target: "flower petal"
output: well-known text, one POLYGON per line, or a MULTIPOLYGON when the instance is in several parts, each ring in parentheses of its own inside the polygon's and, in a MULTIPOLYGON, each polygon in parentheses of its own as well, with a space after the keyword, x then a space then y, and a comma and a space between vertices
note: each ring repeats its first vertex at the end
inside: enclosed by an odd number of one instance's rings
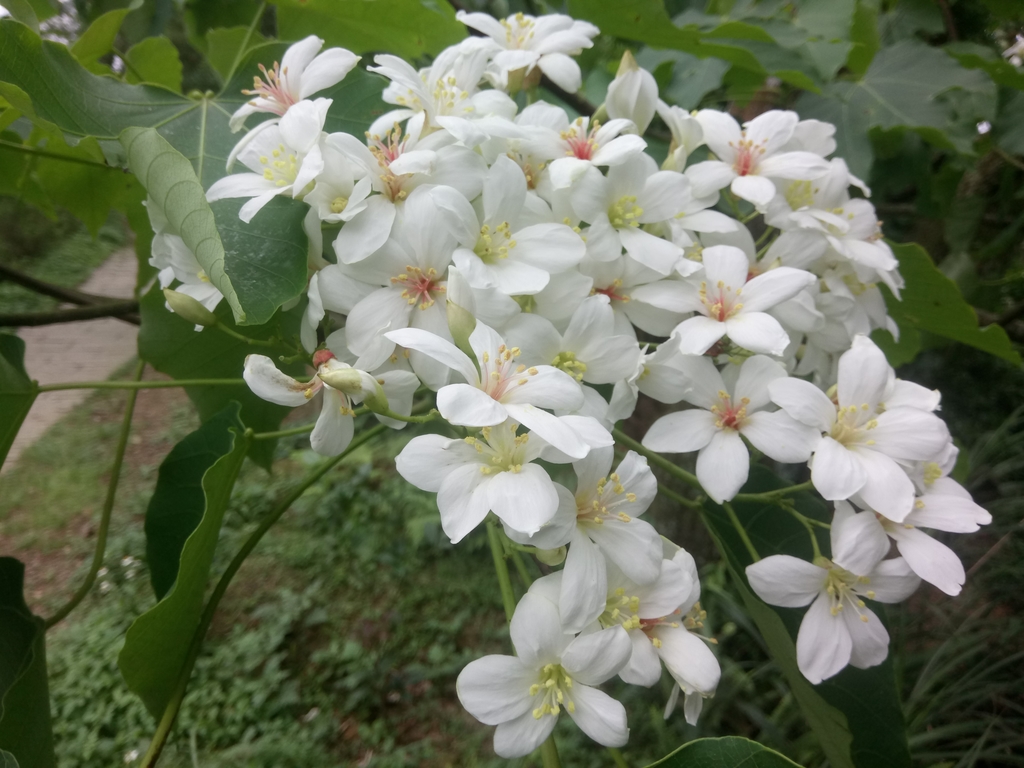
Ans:
POLYGON ((734 429, 723 429, 715 433, 709 443, 698 454, 696 465, 696 475, 702 486, 711 498, 720 504, 733 498, 747 480, 749 472, 749 453, 739 434, 734 429))
POLYGON ((511 639, 518 657, 526 666, 538 669, 546 664, 559 663, 563 652, 572 640, 571 636, 564 634, 557 606, 545 598, 533 593, 529 592, 520 599, 513 615, 509 629, 511 639))
POLYGON ((645 448, 661 453, 684 453, 702 449, 709 444, 718 431, 715 415, 706 410, 698 408, 668 414, 658 419, 649 429, 642 442, 645 448))
POLYGON ((847 500, 863 488, 868 479, 868 472, 860 460, 860 454, 855 454, 829 436, 825 436, 819 443, 812 459, 812 479, 814 486, 826 500, 847 500))
POLYGON ((443 418, 450 423, 461 426, 478 427, 495 426, 507 420, 509 412, 489 395, 476 387, 463 383, 455 383, 441 388, 437 394, 437 406, 443 418))
POLYGON ((823 590, 814 601, 802 620, 798 634, 796 646, 799 669, 811 683, 816 685, 840 672, 849 662, 852 649, 852 640, 844 618, 831 612, 831 598, 823 590))
POLYGON ((607 572, 604 554, 577 525, 573 531, 568 553, 564 566, 559 605, 565 632, 577 633, 600 616, 605 609, 607 588, 607 572))
POLYGON ((552 519, 558 507, 558 496, 554 484, 543 468, 535 464, 525 464, 517 472, 505 471, 493 475, 488 487, 489 507, 505 524, 518 531, 531 535, 539 531, 541 527, 552 519))
POLYGON ((772 412, 760 411, 749 415, 744 421, 740 430, 743 436, 749 440, 754 447, 774 460, 786 463, 802 463, 808 461, 811 455, 821 438, 819 431, 797 421, 783 411, 772 412))
POLYGON ((758 596, 766 603, 777 606, 794 608, 808 605, 823 591, 828 573, 822 568, 814 564, 789 555, 771 555, 746 567, 746 574, 751 587, 758 596))
POLYGON ((494 725, 514 719, 532 709, 529 689, 538 679, 537 670, 527 667, 517 657, 502 655, 487 655, 469 663, 458 676, 456 683, 457 695, 464 708, 479 721, 488 725, 494 725))
POLYGON ((821 432, 828 432, 836 420, 836 408, 826 394, 809 382, 794 378, 784 378, 769 383, 768 390, 771 400, 797 421, 815 428, 821 432))
POLYGON ((613 677, 628 661, 632 653, 632 644, 625 630, 619 626, 581 635, 572 640, 562 653, 561 664, 565 670, 574 680, 585 685, 598 685, 613 677))
POLYGON ((626 713, 622 704, 600 690, 584 685, 577 685, 571 690, 575 709, 569 711, 569 715, 587 736, 606 747, 620 747, 625 745, 629 736, 626 713))

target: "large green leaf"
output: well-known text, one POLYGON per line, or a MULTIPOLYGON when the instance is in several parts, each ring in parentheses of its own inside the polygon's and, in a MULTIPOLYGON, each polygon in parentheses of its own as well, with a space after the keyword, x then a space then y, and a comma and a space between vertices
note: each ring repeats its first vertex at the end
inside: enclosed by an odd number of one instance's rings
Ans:
POLYGON ((235 404, 227 407, 179 442, 164 459, 160 466, 157 483, 147 509, 145 523, 147 559, 152 583, 157 599, 162 599, 172 587, 178 575, 180 558, 186 541, 202 520, 206 506, 206 495, 203 488, 203 476, 216 462, 231 452, 237 434, 244 432, 244 427, 238 417, 239 407, 235 404))
POLYGON ((741 737, 732 736, 719 738, 701 738, 685 744, 664 758, 653 763, 648 768, 739 768, 800 768, 797 764, 777 752, 758 743, 741 737))
POLYGON ((0 760, 5 750, 16 758, 22 768, 56 768, 56 758, 54 753, 45 654, 45 631, 43 621, 32 614, 25 603, 23 595, 24 565, 11 557, 0 557, 0 760))
POLYGON ((905 40, 877 52, 862 79, 855 81, 840 81, 829 84, 821 95, 806 93, 799 98, 794 108, 805 118, 815 118, 836 124, 837 155, 842 156, 856 175, 867 177, 873 158, 868 132, 873 128, 887 129, 904 128, 914 130, 936 145, 965 153, 971 153, 977 121, 994 119, 996 88, 985 72, 965 69, 944 52, 921 43, 905 40))
POLYGON ((19 768, 18 762, 13 755, 5 750, 0 749, 0 768, 19 768))
MULTIPOLYGON (((212 327, 196 333, 194 326, 166 309, 163 294, 155 287, 140 302, 141 325, 138 340, 140 357, 161 372, 178 379, 241 378, 246 355, 256 352, 274 357, 289 352, 284 347, 277 350, 251 346, 212 327)), ((269 403, 255 396, 244 384, 233 386, 187 387, 186 392, 197 408, 201 420, 206 421, 223 409, 231 401, 242 403, 241 419, 245 426, 259 432, 276 430, 289 409, 269 403)), ((267 339, 276 334, 288 338, 298 333, 298 322, 293 316, 278 314, 275 322, 262 326, 250 326, 242 329, 251 338, 267 339)), ((263 466, 269 467, 273 457, 274 440, 253 441, 249 456, 263 466)), ((215 313, 220 321, 232 328, 231 311, 222 303, 215 313)), ((293 375, 301 375, 304 366, 295 363, 281 368, 293 375)))
POLYGON ((163 86, 177 92, 181 91, 183 70, 177 48, 167 37, 148 37, 131 47, 125 54, 125 79, 130 83, 144 82, 163 86))
MULTIPOLYGON (((753 594, 745 578, 745 567, 753 562, 724 509, 708 502, 705 506, 705 518, 729 567, 750 614, 755 621, 833 768, 909 768, 910 758, 891 658, 879 666, 866 670, 848 667, 834 677, 814 687, 798 672, 794 642, 804 610, 770 608, 753 594)), ((786 553, 810 560, 813 555, 806 529, 783 510, 774 505, 738 501, 732 506, 761 557, 786 553)), ((744 492, 762 492, 782 487, 782 481, 763 467, 754 466, 744 492)), ((794 498, 798 510, 806 516, 826 521, 829 512, 821 499, 805 493, 794 498)), ((828 539, 821 534, 818 539, 823 551, 828 552, 828 539)), ((873 606, 874 611, 884 618, 881 606, 873 606)))
POLYGON ((1001 106, 993 131, 996 142, 1007 152, 1017 155, 1024 155, 1024 91, 1014 93, 1001 106))
POLYGON ((216 221, 203 188, 188 160, 176 150, 153 128, 127 128, 121 133, 120 140, 125 150, 129 169, 135 174, 157 206, 163 211, 175 233, 179 234, 196 257, 211 282, 219 289, 233 310, 236 322, 246 323, 246 311, 241 305, 225 269, 224 249, 217 227, 216 221))
POLYGON ((1019 366, 1023 361, 1002 327, 994 324, 980 329, 976 312, 964 299, 955 283, 936 268, 927 252, 918 244, 893 244, 892 248, 899 262, 899 269, 907 284, 901 292, 901 301, 883 288, 889 313, 901 329, 901 346, 894 346, 888 333, 878 333, 882 345, 894 366, 908 362, 918 351, 915 343, 921 331, 975 347, 1019 366), (909 340, 902 339, 908 333, 909 340))
MULTIPOLYGON (((209 420, 200 430, 223 430, 228 432, 227 445, 229 451, 218 458, 201 473, 203 501, 202 518, 181 549, 179 574, 169 593, 152 608, 133 622, 126 635, 125 643, 118 657, 118 665, 130 689, 139 696, 154 717, 159 718, 171 697, 186 662, 192 637, 200 622, 208 580, 224 515, 239 471, 244 460, 248 440, 230 425, 238 419, 238 404, 226 407, 223 417, 209 420)), ((223 446, 224 437, 213 438, 223 446)))
POLYGON ((0 467, 3 463, 16 436, 38 393, 38 386, 28 375, 24 367, 25 342, 18 337, 10 334, 0 334, 0 467))
POLYGON ((286 39, 299 39, 314 34, 324 38, 329 46, 342 46, 356 53, 384 51, 414 60, 426 54, 435 55, 445 48, 457 43, 467 35, 466 27, 456 20, 454 10, 449 3, 430 0, 272 0, 276 6, 279 37, 286 39))
POLYGON ((126 16, 141 5, 141 2, 134 2, 128 7, 109 11, 96 18, 89 26, 74 42, 70 48, 72 55, 89 71, 99 74, 110 73, 110 68, 98 62, 99 58, 111 52, 116 38, 126 16))

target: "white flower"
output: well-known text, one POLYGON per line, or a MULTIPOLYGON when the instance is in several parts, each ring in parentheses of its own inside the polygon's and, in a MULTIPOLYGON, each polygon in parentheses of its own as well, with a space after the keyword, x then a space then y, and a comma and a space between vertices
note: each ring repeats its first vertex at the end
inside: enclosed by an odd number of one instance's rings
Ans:
POLYGON ((913 509, 915 486, 898 462, 933 461, 951 441, 948 431, 941 420, 926 410, 904 406, 880 408, 893 373, 880 349, 867 337, 856 336, 851 349, 840 357, 835 402, 809 382, 791 378, 777 380, 769 385, 770 398, 793 418, 825 434, 813 452, 811 478, 816 489, 828 500, 846 500, 858 494, 865 504, 896 522, 902 522, 913 509))
POLYGON ((523 313, 510 322, 506 329, 506 336, 511 344, 524 350, 521 361, 527 364, 549 364, 564 371, 578 380, 594 384, 610 384, 630 376, 638 364, 640 349, 633 335, 614 335, 615 316, 607 296, 597 294, 584 300, 573 314, 563 336, 550 321, 538 315, 523 313))
MULTIPOLYGON (((189 296, 197 301, 212 312, 224 297, 213 284, 193 253, 179 236, 158 231, 153 237, 149 263, 158 270, 158 280, 161 288, 168 288, 176 279, 181 283, 174 290, 189 296)), ((196 325, 195 330, 200 331, 204 326, 196 325)))
POLYGON ((314 101, 302 101, 290 108, 278 123, 259 131, 238 153, 237 158, 254 172, 226 176, 215 182, 207 192, 207 200, 211 202, 226 198, 249 197, 253 199, 243 205, 239 212, 239 218, 246 223, 277 194, 300 198, 310 191, 312 183, 325 167, 320 144, 325 119, 332 100, 318 99, 314 101))
POLYGON ((669 129, 672 137, 667 158, 662 167, 667 170, 683 171, 688 157, 695 149, 704 143, 703 130, 700 123, 687 111, 677 106, 670 106, 659 99, 657 103, 657 112, 669 129))
POLYGON ((466 147, 439 144, 432 140, 437 134, 422 139, 424 123, 422 114, 409 120, 405 135, 396 123, 378 131, 373 127, 367 138, 368 146, 349 134, 337 133, 328 136, 325 144, 343 153, 366 173, 376 194, 366 199, 364 208, 349 219, 339 232, 334 244, 339 263, 351 264, 367 258, 384 244, 390 234, 398 208, 414 189, 425 184, 438 184, 452 186, 471 200, 479 194, 486 168, 481 157, 466 147))
POLYGON ((566 631, 580 631, 600 615, 605 605, 607 577, 606 559, 614 563, 636 583, 649 584, 658 576, 662 555, 661 541, 656 531, 649 523, 638 519, 649 507, 657 494, 657 482, 645 459, 634 452, 627 453, 615 472, 611 472, 614 455, 612 447, 593 449, 586 458, 573 464, 578 478, 575 496, 561 486, 556 486, 560 503, 550 522, 533 535, 526 537, 507 531, 512 540, 544 549, 554 549, 569 544, 558 603, 566 631))
POLYGON ((777 192, 771 178, 810 180, 818 178, 828 171, 828 162, 810 151, 779 151, 790 141, 799 120, 795 112, 774 110, 764 113, 745 123, 742 131, 736 120, 727 113, 714 110, 701 110, 696 116, 703 129, 705 143, 718 159, 702 162, 688 168, 686 172, 694 186, 696 195, 702 196, 729 186, 734 195, 752 203, 762 212, 777 192))
POLYGON ((646 146, 646 142, 638 136, 630 133, 621 134, 636 127, 631 121, 624 119, 613 119, 602 125, 596 120, 581 115, 570 125, 567 116, 555 127, 537 125, 521 143, 528 152, 543 160, 551 161, 548 172, 552 186, 556 189, 564 189, 570 187, 592 167, 615 166, 640 153, 646 146))
POLYGON ((288 47, 279 66, 276 61, 269 71, 261 64, 260 69, 265 79, 255 76, 253 89, 242 93, 256 97, 240 107, 230 118, 230 127, 233 132, 240 129, 248 115, 258 112, 268 112, 282 117, 294 105, 320 91, 336 85, 355 67, 360 57, 343 48, 332 48, 318 54, 325 42, 318 37, 312 35, 288 47))
POLYGON ((821 558, 812 563, 787 555, 772 555, 748 566, 746 573, 752 589, 768 604, 792 608, 810 606, 801 623, 796 644, 798 666, 808 680, 815 685, 835 675, 849 664, 864 669, 880 664, 887 657, 889 637, 885 627, 862 598, 888 603, 899 603, 915 591, 921 581, 902 558, 882 560, 888 550, 888 541, 865 534, 873 521, 867 515, 854 515, 848 505, 837 506, 831 529, 832 559, 821 558))
MULTIPOLYGON (((243 377, 251 390, 260 398, 279 405, 293 407, 302 406, 322 390, 323 394, 322 410, 310 437, 312 449, 323 456, 336 456, 347 448, 354 434, 354 412, 352 408, 353 396, 326 384, 322 377, 338 371, 353 370, 350 366, 336 359, 333 353, 321 349, 314 356, 313 360, 318 372, 311 380, 304 382, 294 379, 278 370, 274 363, 269 357, 253 354, 246 357, 243 377)), ((355 371, 361 381, 360 388, 365 392, 376 389, 376 382, 368 373, 355 371)))
POLYGON ((534 533, 552 518, 558 506, 556 487, 542 467, 532 463, 547 446, 537 435, 530 433, 517 434, 519 425, 509 421, 496 426, 483 428, 479 437, 469 437, 464 440, 445 438, 437 434, 415 437, 396 458, 396 468, 405 479, 420 489, 436 493, 443 530, 455 544, 483 521, 489 511, 493 511, 510 529, 529 534, 534 533))
POLYGON ((681 213, 688 196, 689 183, 685 176, 674 171, 658 171, 655 162, 647 156, 641 154, 609 169, 607 178, 595 169, 590 169, 572 191, 571 202, 577 216, 591 225, 586 233, 588 257, 600 261, 610 261, 620 256, 624 247, 631 258, 662 275, 668 275, 683 255, 682 249, 673 243, 651 234, 643 229, 642 225, 666 221, 681 213))
POLYGON ((591 24, 558 13, 537 17, 519 13, 500 21, 485 13, 469 13, 460 10, 456 16, 459 21, 485 34, 492 40, 497 51, 492 60, 500 74, 500 86, 507 88, 510 73, 521 70, 527 75, 536 67, 560 87, 570 92, 576 92, 581 86, 581 72, 577 63, 570 58, 593 45, 592 40, 600 31, 591 24))
POLYGON ((605 105, 609 117, 628 119, 634 123, 638 133, 642 135, 647 129, 654 116, 659 101, 657 84, 652 74, 638 65, 631 52, 627 50, 623 56, 616 76, 608 86, 605 105))
MULTIPOLYGON (((679 284, 676 280, 665 279, 657 272, 626 256, 622 256, 612 261, 601 261, 586 259, 581 264, 581 272, 592 279, 591 293, 608 296, 615 316, 615 333, 619 335, 636 335, 635 327, 656 336, 669 336, 685 315, 654 303, 665 291, 674 291, 679 284)), ((692 264, 694 269, 699 269, 700 265, 684 259, 678 263, 692 264)))
POLYGON ((304 199, 316 212, 317 217, 321 222, 330 223, 346 222, 366 208, 366 200, 372 189, 371 180, 363 168, 358 167, 347 158, 345 154, 326 144, 322 149, 324 168, 318 176, 313 190, 306 195, 304 199))
POLYGON ((529 593, 520 600, 512 619, 510 633, 516 656, 490 655, 473 661, 464 668, 457 679, 457 693, 465 709, 484 724, 497 725, 493 747, 499 756, 509 758, 525 756, 539 747, 553 730, 559 714, 564 710, 589 737, 607 747, 623 746, 628 739, 626 713, 621 704, 594 687, 614 676, 627 661, 632 650, 629 638, 621 627, 573 637, 563 633, 557 607, 544 597, 529 593))
POLYGON ((703 354, 724 336, 739 346, 752 352, 781 356, 790 342, 789 337, 776 319, 765 312, 791 298, 815 281, 813 273, 787 267, 778 267, 751 278, 748 257, 737 247, 720 245, 706 248, 702 252, 704 274, 695 276, 692 281, 666 285, 674 291, 658 301, 646 294, 644 299, 656 306, 678 312, 695 312, 699 314, 680 323, 673 333, 683 354, 703 354))
POLYGON ((684 390, 683 399, 699 407, 662 416, 652 425, 643 440, 644 447, 658 452, 679 453, 697 450, 696 474, 707 494, 718 503, 732 499, 747 480, 749 469, 749 453, 740 435, 747 438, 755 448, 777 461, 791 463, 807 461, 819 438, 818 432, 781 411, 765 411, 765 407, 770 405, 769 386, 772 382, 786 377, 786 371, 779 363, 760 355, 750 357, 740 366, 732 387, 728 386, 712 362, 706 357, 686 355, 676 361, 675 366, 683 372, 689 388, 684 390))
MULTIPOLYGON (((343 264, 329 265, 318 273, 326 308, 347 314, 345 329, 347 346, 367 370, 375 370, 395 352, 395 343, 383 335, 385 331, 408 327, 420 328, 450 340, 445 310, 446 271, 456 244, 444 226, 427 188, 418 188, 411 194, 398 215, 390 237, 372 258, 349 265, 343 264)), ((432 359, 417 352, 409 356, 413 369, 424 381, 437 381, 444 378, 445 369, 432 359)))
POLYGON ((446 385, 437 392, 437 407, 443 417, 452 424, 475 427, 494 426, 512 418, 570 457, 583 458, 591 448, 571 426, 542 408, 558 409, 571 412, 583 406, 583 395, 579 383, 562 371, 547 365, 528 368, 516 361, 521 350, 509 347, 494 330, 479 321, 468 339, 476 357, 475 362, 451 343, 427 331, 411 328, 387 332, 387 338, 404 347, 424 353, 459 373, 466 382, 446 385))
POLYGON ((524 226, 523 220, 526 216, 527 186, 522 169, 511 159, 500 155, 484 179, 480 217, 463 193, 450 187, 436 186, 431 192, 442 217, 462 247, 455 252, 453 260, 470 285, 476 288, 495 288, 509 295, 538 293, 547 285, 551 273, 563 272, 577 265, 586 252, 586 246, 578 234, 565 224, 539 223, 524 226))

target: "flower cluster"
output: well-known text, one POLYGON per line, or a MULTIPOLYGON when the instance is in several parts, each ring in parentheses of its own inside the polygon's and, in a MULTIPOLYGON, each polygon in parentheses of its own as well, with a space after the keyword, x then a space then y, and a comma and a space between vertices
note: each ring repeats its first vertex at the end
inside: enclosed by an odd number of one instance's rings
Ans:
MULTIPOLYGON (((239 216, 247 222, 276 194, 306 201, 313 253, 302 339, 317 371, 311 381, 294 381, 259 354, 248 357, 244 377, 256 394, 281 405, 298 406, 323 391, 323 411, 311 438, 315 451, 336 456, 353 438, 353 403, 362 402, 389 426, 404 427, 418 386, 436 393, 436 408, 452 434, 414 437, 397 458, 397 472, 416 487, 436 494, 443 530, 456 543, 492 515, 505 544, 564 567, 534 583, 515 610, 510 629, 516 656, 488 656, 468 664, 457 682, 461 702, 479 721, 496 726, 495 750, 506 758, 529 753, 547 738, 563 710, 594 740, 611 747, 624 744, 629 733, 623 706, 595 687, 616 675, 628 683, 652 687, 666 667, 693 723, 721 673, 706 634, 695 561, 642 518, 659 489, 646 457, 630 450, 616 465, 611 429, 634 412, 640 393, 663 404, 688 406, 658 418, 642 440, 645 451, 696 455, 696 477, 710 500, 727 504, 747 481, 751 447, 776 462, 809 465, 814 488, 834 506, 830 558, 764 557, 746 569, 752 589, 773 606, 809 606, 797 643, 799 667, 814 684, 853 666, 876 666, 887 654, 889 636, 865 600, 902 601, 924 580, 955 596, 965 581, 958 558, 924 529, 966 533, 991 520, 950 476, 957 452, 937 411, 939 394, 898 379, 868 334, 879 328, 897 334, 877 285, 884 284, 898 297, 902 281, 863 182, 835 157, 834 126, 775 109, 742 124, 724 111, 689 112, 660 101, 655 80, 628 53, 597 114, 575 117, 553 102, 520 98, 545 76, 566 90, 580 88, 580 69, 571 57, 589 46, 598 29, 563 16, 458 14, 464 23, 482 33, 444 51, 420 72, 395 56, 379 55, 370 69, 388 80, 383 99, 394 106, 360 137, 324 131, 331 100, 312 96, 344 78, 358 59, 313 37, 296 44, 256 85, 232 124, 260 111, 275 115, 246 133, 230 157, 252 171, 225 177, 210 187, 208 198, 246 197, 239 216), (642 137, 657 114, 672 134, 671 147, 659 167, 642 137), (557 483, 548 467, 571 464, 576 483, 557 483), (322 256, 322 226, 336 235, 322 256)), ((210 286, 174 248, 155 249, 166 285, 175 277, 210 308, 210 286)))

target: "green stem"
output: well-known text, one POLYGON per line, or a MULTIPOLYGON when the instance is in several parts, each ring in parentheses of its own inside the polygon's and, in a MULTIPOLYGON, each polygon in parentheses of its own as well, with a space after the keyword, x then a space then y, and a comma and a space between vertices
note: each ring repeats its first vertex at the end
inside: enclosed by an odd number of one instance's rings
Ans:
POLYGON ((408 423, 427 423, 436 420, 440 415, 438 411, 432 410, 426 414, 418 416, 409 416, 398 414, 388 409, 387 411, 381 412, 377 412, 380 416, 408 423))
POLYGON ((131 390, 171 388, 197 386, 245 386, 245 379, 183 379, 179 380, 129 381, 105 381, 69 382, 40 386, 38 392, 46 392, 81 389, 127 389, 131 390))
MULTIPOLYGON (((133 390, 129 392, 117 445, 105 500, 102 508, 96 543, 92 563, 84 581, 68 602, 44 622, 45 629, 49 629, 64 619, 81 603, 93 586, 104 559, 112 513, 132 421, 138 390, 133 390)), ((136 380, 141 378, 145 365, 143 361, 138 362, 134 375, 136 380)))
POLYGON ((561 765, 553 732, 541 746, 541 755, 543 768, 561 768, 561 765))
POLYGON ((757 551, 730 503, 726 502, 723 506, 729 518, 745 546, 752 559, 756 562, 761 559, 757 551))
POLYGON ((613 429, 612 433, 615 440, 630 449, 646 457, 650 461, 668 472, 677 478, 697 488, 701 488, 699 480, 692 474, 655 452, 648 450, 640 443, 618 429, 613 429))
POLYGON ((765 230, 755 243, 755 248, 759 248, 764 242, 775 230, 775 228, 771 226, 767 226, 765 230))
MULTIPOLYGON (((784 509, 792 515, 806 529, 811 542, 812 548, 815 558, 821 557, 821 553, 818 541, 812 525, 812 520, 806 517, 792 506, 788 501, 779 502, 778 506, 784 509)), ((815 523, 820 521, 813 521, 815 523)))
POLYGON ((629 768, 628 764, 620 751, 615 748, 609 748, 608 751, 612 758, 615 764, 619 768, 629 768))
POLYGON ((254 339, 238 332, 220 322, 213 326, 223 333, 231 337, 241 341, 251 346, 257 346, 267 348, 276 348, 280 345, 275 341, 258 339, 254 339))
POLYGON ((0 146, 16 152, 72 163, 102 168, 110 170, 122 171, 123 169, 100 162, 83 158, 69 156, 36 148, 13 142, 4 140, 0 140, 0 146))
POLYGON ((297 427, 288 429, 253 434, 252 440, 265 440, 304 434, 311 432, 315 426, 315 422, 297 427))
POLYGON ((803 483, 798 484, 766 492, 749 494, 740 493, 735 496, 733 500, 744 502, 760 502, 775 503, 780 499, 790 495, 804 491, 813 489, 813 482, 809 480, 803 483))
POLYGON ((176 686, 159 722, 155 735, 141 764, 145 768, 154 768, 165 745, 187 691, 188 682, 218 605, 241 566, 263 537, 287 509, 328 472, 358 448, 387 429, 385 425, 378 425, 354 438, 346 450, 337 456, 328 459, 299 483, 271 512, 267 514, 247 539, 226 568, 210 596, 191 641, 186 659, 180 671, 176 686))
POLYGON ((496 525, 493 520, 488 520, 486 524, 489 543, 498 580, 507 621, 511 621, 515 608, 515 600, 509 572, 501 539, 496 525))
POLYGON ((257 26, 262 18, 267 4, 264 0, 260 5, 253 19, 248 28, 240 46, 235 56, 228 74, 224 80, 225 83, 229 83, 233 77, 239 66, 257 26))
POLYGON ((513 549, 509 551, 509 557, 511 558, 525 589, 529 589, 533 579, 528 570, 524 561, 519 552, 513 549))
POLYGON ((679 504, 690 509, 697 511, 703 511, 703 506, 699 501, 688 499, 663 484, 659 484, 658 488, 659 492, 679 504))

